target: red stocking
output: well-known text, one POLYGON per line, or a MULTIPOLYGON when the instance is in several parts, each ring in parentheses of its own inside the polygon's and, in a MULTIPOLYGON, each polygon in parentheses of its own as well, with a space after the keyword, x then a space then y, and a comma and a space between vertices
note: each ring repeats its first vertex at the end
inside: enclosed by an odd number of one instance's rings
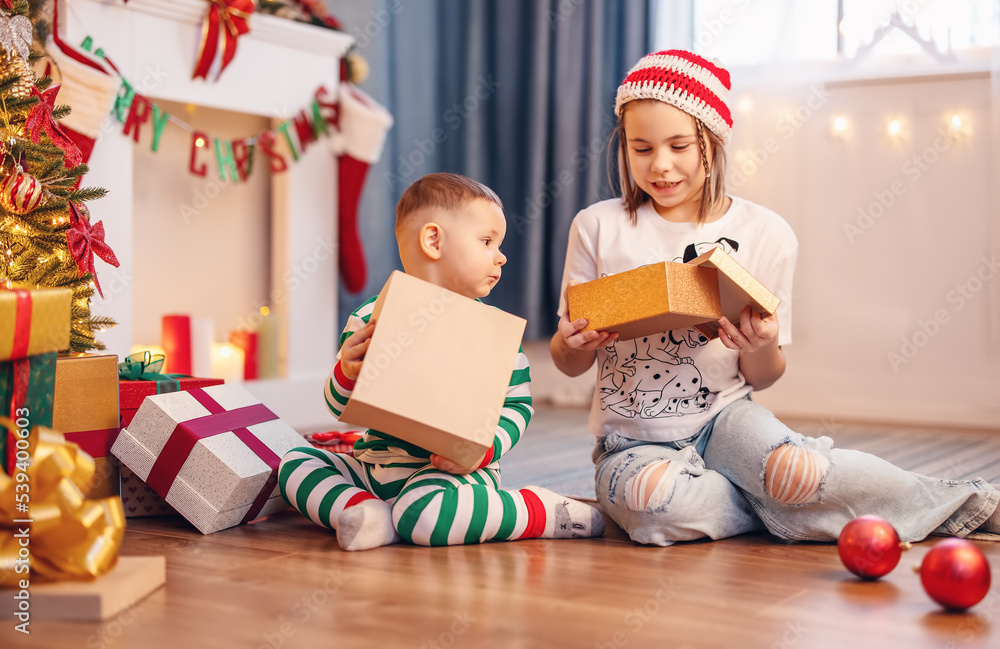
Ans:
POLYGON ((100 133, 101 123, 109 114, 119 88, 118 79, 91 66, 99 64, 84 64, 70 57, 74 56, 81 60, 88 60, 78 52, 64 53, 60 48, 50 44, 48 50, 58 70, 57 82, 61 83, 57 103, 70 105, 72 112, 58 123, 61 128, 80 150, 85 163, 89 158, 95 142, 100 133))
POLYGON ((346 289, 351 293, 357 293, 364 287, 367 276, 363 245, 360 238, 358 220, 358 208, 364 183, 369 167, 380 157, 386 134, 393 122, 391 115, 381 106, 354 86, 345 81, 341 86, 339 127, 340 135, 335 144, 340 155, 338 169, 339 270, 346 289))

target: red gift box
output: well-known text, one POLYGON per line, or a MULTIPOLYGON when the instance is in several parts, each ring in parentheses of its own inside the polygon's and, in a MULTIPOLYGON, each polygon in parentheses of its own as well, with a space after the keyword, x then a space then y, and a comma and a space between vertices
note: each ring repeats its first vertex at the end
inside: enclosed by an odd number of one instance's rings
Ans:
POLYGON ((124 428, 130 424, 143 400, 147 396, 165 393, 181 391, 223 384, 223 379, 207 378, 181 378, 174 380, 149 381, 145 380, 119 380, 120 427, 124 428))

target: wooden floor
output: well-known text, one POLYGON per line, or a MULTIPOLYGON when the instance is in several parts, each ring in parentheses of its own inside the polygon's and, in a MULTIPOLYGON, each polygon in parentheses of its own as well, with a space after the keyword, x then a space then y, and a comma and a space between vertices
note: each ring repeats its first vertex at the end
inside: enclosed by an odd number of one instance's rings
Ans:
MULTIPOLYGON (((10 620, 0 630, 1 647, 125 647, 142 649, 340 647, 520 647, 823 648, 893 647, 962 649, 1000 647, 1000 573, 986 599, 966 614, 943 613, 925 594, 913 569, 935 541, 916 544, 893 573, 877 582, 860 582, 843 569, 833 544, 784 544, 762 534, 661 548, 637 546, 612 524, 603 538, 588 540, 528 541, 442 548, 394 546, 358 553, 340 552, 334 537, 292 512, 204 537, 179 517, 130 519, 122 555, 162 554, 167 557, 168 584, 130 610, 100 624, 33 622, 30 638, 13 632, 10 620)), ((836 436, 839 445, 875 451, 902 466, 949 477, 975 473, 1000 483, 1000 434, 919 430, 885 430, 820 422, 796 426, 802 432, 836 436)), ((532 423, 534 436, 543 436, 547 423, 584 414, 541 411, 532 423)), ((976 542, 995 568, 1000 568, 1000 543, 976 542)))

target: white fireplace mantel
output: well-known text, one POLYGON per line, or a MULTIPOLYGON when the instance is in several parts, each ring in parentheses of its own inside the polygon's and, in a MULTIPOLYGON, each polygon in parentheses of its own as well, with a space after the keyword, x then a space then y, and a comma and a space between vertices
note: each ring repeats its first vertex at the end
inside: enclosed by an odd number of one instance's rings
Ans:
MULTIPOLYGON (((191 79, 201 35, 201 25, 209 3, 204 0, 110 0, 59 0, 60 34, 64 41, 77 46, 87 37, 104 50, 139 93, 149 97, 281 119, 310 104, 317 87, 325 86, 335 98, 340 78, 340 59, 354 40, 346 34, 267 15, 252 15, 250 32, 240 38, 235 59, 217 81, 213 69, 208 81, 191 79)), ((331 424, 320 395, 334 355, 339 331, 336 312, 337 280, 336 255, 315 255, 318 241, 330 241, 336 250, 336 158, 327 145, 315 145, 282 173, 271 175, 271 294, 283 296, 273 306, 283 325, 282 348, 284 379, 245 382, 245 386, 292 426, 302 431, 331 424), (297 268, 307 258, 312 272, 303 278, 297 268)), ((95 145, 85 185, 107 187, 108 195, 91 206, 95 219, 102 219, 121 265, 118 270, 100 263, 98 270, 106 299, 94 301, 94 312, 113 317, 119 325, 98 335, 112 353, 127 356, 133 343, 133 294, 143 288, 133 285, 131 274, 137 247, 133 240, 134 196, 133 141, 121 133, 121 126, 109 119, 95 145)), ((206 277, 203 287, 178 286, 176 290, 226 290, 206 277)))

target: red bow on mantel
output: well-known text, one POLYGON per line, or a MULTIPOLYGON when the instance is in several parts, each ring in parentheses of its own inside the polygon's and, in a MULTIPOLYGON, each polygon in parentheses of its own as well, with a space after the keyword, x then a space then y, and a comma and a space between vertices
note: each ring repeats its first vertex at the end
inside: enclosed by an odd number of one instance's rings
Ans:
POLYGON ((220 20, 224 25, 221 35, 223 42, 223 55, 219 71, 220 76, 234 57, 238 38, 249 32, 248 19, 255 9, 254 0, 210 0, 211 5, 204 22, 202 39, 197 63, 192 77, 207 79, 207 74, 216 56, 220 34, 220 20))
POLYGON ((71 200, 69 206, 71 226, 67 233, 67 240, 69 249, 72 256, 77 263, 81 277, 89 272, 92 276, 96 287, 102 298, 104 297, 98 280, 94 263, 94 253, 111 265, 118 268, 119 262, 114 253, 104 240, 105 233, 102 220, 92 226, 89 222, 89 217, 81 211, 71 200))

